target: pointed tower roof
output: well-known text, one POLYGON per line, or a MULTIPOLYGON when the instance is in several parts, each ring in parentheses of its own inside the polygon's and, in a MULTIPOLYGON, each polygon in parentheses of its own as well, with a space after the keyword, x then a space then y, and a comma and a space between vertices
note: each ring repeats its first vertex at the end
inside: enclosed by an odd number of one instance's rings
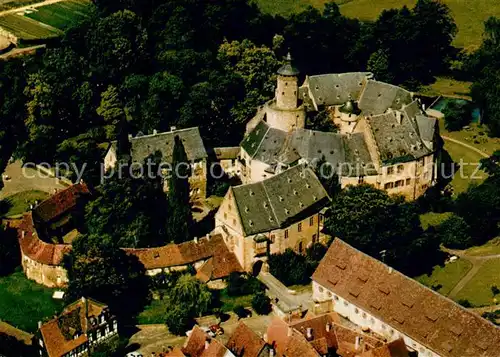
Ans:
POLYGON ((280 75, 285 76, 297 76, 301 73, 300 72, 297 68, 293 66, 293 60, 291 55, 290 52, 289 52, 286 58, 286 63, 279 69, 277 73, 280 75))

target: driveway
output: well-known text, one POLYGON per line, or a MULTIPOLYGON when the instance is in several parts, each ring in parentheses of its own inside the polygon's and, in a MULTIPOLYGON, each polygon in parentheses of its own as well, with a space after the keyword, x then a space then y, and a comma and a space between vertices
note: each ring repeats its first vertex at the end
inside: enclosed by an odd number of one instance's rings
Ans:
POLYGON ((288 288, 271 274, 267 272, 262 272, 258 275, 258 279, 267 286, 267 294, 274 302, 280 310, 286 313, 293 311, 307 309, 312 301, 312 292, 308 289, 300 292, 296 292, 288 288))
POLYGON ((43 191, 52 194, 57 190, 66 188, 67 186, 63 185, 58 179, 41 174, 37 170, 30 168, 23 168, 20 161, 16 161, 8 165, 5 170, 4 175, 8 175, 11 179, 7 180, 3 179, 4 186, 0 193, 0 200, 6 197, 19 192, 35 190, 43 191))

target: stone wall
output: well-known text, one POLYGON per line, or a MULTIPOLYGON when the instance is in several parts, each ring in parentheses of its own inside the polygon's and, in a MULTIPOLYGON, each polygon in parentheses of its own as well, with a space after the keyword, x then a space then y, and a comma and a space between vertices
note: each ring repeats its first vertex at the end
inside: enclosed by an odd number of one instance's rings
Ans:
POLYGON ((68 282, 67 271, 61 266, 48 265, 37 262, 27 256, 23 254, 22 257, 22 266, 25 274, 28 279, 33 280, 37 283, 51 288, 62 288, 67 286, 68 282))

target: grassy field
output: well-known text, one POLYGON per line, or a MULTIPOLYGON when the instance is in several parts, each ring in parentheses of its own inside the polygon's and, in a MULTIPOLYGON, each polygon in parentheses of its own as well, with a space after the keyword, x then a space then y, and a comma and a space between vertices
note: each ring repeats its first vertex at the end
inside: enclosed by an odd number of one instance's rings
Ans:
POLYGON ((222 290, 220 296, 220 300, 222 304, 221 309, 224 312, 228 312, 233 311, 234 307, 240 305, 244 307, 251 307, 251 303, 252 301, 253 295, 236 296, 231 296, 227 295, 226 289, 222 290))
POLYGON ((26 191, 17 193, 9 196, 5 199, 9 208, 8 212, 6 212, 5 217, 13 216, 21 214, 29 210, 30 204, 34 204, 36 200, 42 201, 48 198, 49 194, 42 191, 34 190, 32 191, 26 191))
POLYGON ((466 99, 470 99, 470 89, 472 84, 471 82, 459 81, 451 78, 443 77, 437 77, 434 83, 424 87, 419 91, 422 94, 430 96, 440 96, 440 95, 452 97, 458 97, 466 99))
POLYGON ((49 25, 58 29, 63 30, 84 18, 89 9, 88 2, 83 0, 79 1, 75 0, 71 0, 36 8, 32 13, 25 13, 25 16, 35 20, 49 25))
POLYGON ((152 300, 152 302, 147 306, 145 308, 138 316, 137 320, 138 324, 165 324, 165 317, 169 306, 166 302, 166 300, 152 300))
POLYGON ((1 27, 10 32, 19 38, 25 40, 44 39, 58 36, 62 33, 55 28, 41 23, 27 17, 22 16, 15 14, 9 14, 4 16, 0 17, 0 27, 1 27))
MULTIPOLYGON (((482 35, 484 27, 483 23, 490 16, 495 16, 500 17, 500 2, 496 0, 472 0, 468 1, 460 0, 443 0, 450 8, 458 26, 459 31, 455 40, 455 45, 470 50, 476 49, 482 43, 482 35)), ((362 20, 374 20, 385 9, 402 7, 404 5, 413 7, 416 1, 410 0, 337 0, 342 14, 349 17, 358 18, 362 20)), ((262 10, 269 13, 274 14, 288 15, 292 13, 297 12, 309 5, 321 8, 330 0, 255 0, 262 10)))
POLYGON ((460 259, 452 263, 449 263, 444 266, 435 266, 431 275, 423 275, 415 279, 430 288, 435 287, 435 290, 445 296, 449 294, 456 285, 467 273, 472 268, 472 264, 468 260, 460 259))
POLYGON ((485 262, 473 279, 462 289, 456 297, 457 301, 461 299, 466 299, 475 306, 481 306, 498 304, 500 300, 500 296, 498 294, 494 299, 491 289, 492 286, 500 287, 500 259, 492 259, 485 262))
POLYGON ((447 141, 446 140, 444 148, 448 152, 455 163, 460 163, 462 159, 463 164, 460 168, 456 167, 458 170, 455 174, 451 182, 454 189, 454 194, 456 195, 467 190, 467 189, 471 183, 481 184, 486 178, 486 175, 483 171, 475 172, 478 164, 482 156, 475 152, 459 144, 447 141))
POLYGON ((495 255, 500 254, 500 237, 491 240, 484 244, 485 245, 470 248, 467 250, 467 254, 473 256, 482 256, 495 255))
POLYGON ((0 319, 18 328, 32 333, 36 331, 38 322, 51 317, 62 310, 62 302, 51 299, 54 290, 43 287, 27 279, 22 272, 17 272, 7 277, 0 277, 0 319))
POLYGON ((430 226, 434 226, 435 227, 439 225, 453 214, 450 212, 440 213, 430 212, 429 212, 424 214, 420 215, 420 220, 423 228, 426 229, 430 226))
POLYGON ((492 138, 488 137, 487 132, 487 127, 483 125, 483 126, 474 123, 470 124, 470 128, 459 131, 450 132, 445 129, 444 124, 444 120, 441 120, 439 124, 440 124, 440 131, 441 135, 447 136, 452 138, 463 142, 469 145, 473 146, 489 155, 490 155, 495 151, 500 149, 500 138, 492 138))

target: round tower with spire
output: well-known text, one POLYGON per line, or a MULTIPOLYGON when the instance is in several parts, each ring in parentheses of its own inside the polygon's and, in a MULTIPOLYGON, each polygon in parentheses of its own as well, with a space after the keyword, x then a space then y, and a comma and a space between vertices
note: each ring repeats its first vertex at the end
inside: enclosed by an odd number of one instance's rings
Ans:
POLYGON ((299 77, 300 72, 293 64, 292 55, 288 53, 285 64, 277 71, 277 86, 274 101, 268 104, 267 111, 267 121, 270 126, 281 130, 288 131, 298 128, 304 128, 305 124, 305 111, 303 107, 299 102, 299 77))
POLYGON ((291 54, 288 53, 285 64, 278 70, 277 86, 276 93, 276 104, 279 109, 296 109, 298 106, 298 77, 300 73, 298 69, 293 66, 291 54))

